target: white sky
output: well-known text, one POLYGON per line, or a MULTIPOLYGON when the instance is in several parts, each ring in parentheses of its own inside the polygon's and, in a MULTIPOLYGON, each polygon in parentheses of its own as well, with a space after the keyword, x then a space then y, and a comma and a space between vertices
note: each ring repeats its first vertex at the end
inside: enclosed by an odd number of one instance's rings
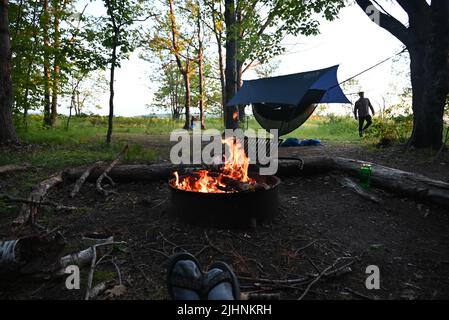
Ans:
MULTIPOLYGON (((320 28, 321 35, 313 37, 289 37, 284 41, 287 46, 287 53, 277 58, 281 62, 275 75, 280 75, 318 69, 340 64, 338 79, 342 81, 375 64, 401 50, 402 44, 390 34, 372 22, 358 6, 354 5, 342 10, 338 19, 332 22, 323 21, 320 28)), ((151 64, 140 59, 135 52, 128 61, 123 61, 121 68, 116 72, 115 115, 126 116, 148 115, 150 111, 146 106, 151 103, 154 91, 157 87, 157 83, 151 83, 149 76, 154 70, 151 64)), ((387 96, 391 91, 392 83, 399 81, 392 69, 392 61, 388 62, 358 77, 362 89, 371 100, 377 110, 382 103, 382 96, 387 96)), ((386 3, 384 8, 404 23, 408 22, 406 14, 400 7, 395 6, 390 2, 386 3)), ((90 110, 103 115, 108 114, 108 95, 106 92, 97 103, 103 107, 99 110, 90 110)), ((101 10, 101 1, 89 5, 89 10, 101 10)), ((244 75, 244 79, 251 79, 256 77, 252 71, 244 75)), ((338 113, 342 106, 334 106, 331 111, 338 113)), ((61 106, 61 112, 66 113, 65 106, 61 106)), ((356 96, 348 96, 351 101, 356 96)), ((408 64, 404 64, 403 68, 408 68, 408 64)))

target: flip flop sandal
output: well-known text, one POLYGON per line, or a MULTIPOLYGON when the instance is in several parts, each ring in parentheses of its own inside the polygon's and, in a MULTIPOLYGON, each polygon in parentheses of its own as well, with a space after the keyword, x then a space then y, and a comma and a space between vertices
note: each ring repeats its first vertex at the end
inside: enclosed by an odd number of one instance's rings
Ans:
POLYGON ((234 300, 240 300, 240 286, 237 278, 231 266, 230 266, 224 262, 220 261, 213 264, 209 267, 209 271, 215 269, 222 270, 223 271, 210 279, 207 279, 207 276, 205 277, 206 283, 204 284, 203 291, 204 296, 207 298, 211 290, 212 290, 218 285, 222 283, 230 283, 232 287, 232 291, 234 300))
MULTIPOLYGON (((174 300, 183 300, 179 297, 174 293, 174 288, 189 290, 193 291, 198 297, 198 300, 200 300, 202 296, 203 273, 201 270, 200 265, 196 258, 192 255, 188 253, 180 253, 173 255, 170 259, 169 264, 167 270, 167 286, 170 297, 174 300), (191 270, 186 269, 182 271, 187 271, 185 275, 177 274, 173 273, 177 264, 181 261, 191 261, 195 266, 197 270, 191 270), (195 275, 196 272, 200 272, 201 276, 200 278, 196 278, 195 275)), ((191 299, 191 297, 184 299, 184 300, 191 299)))

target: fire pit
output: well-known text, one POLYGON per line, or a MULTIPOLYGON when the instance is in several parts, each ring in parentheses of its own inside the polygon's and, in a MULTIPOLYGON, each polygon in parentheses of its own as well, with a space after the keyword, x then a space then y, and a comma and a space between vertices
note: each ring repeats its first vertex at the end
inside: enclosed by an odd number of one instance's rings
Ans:
POLYGON ((252 220, 265 221, 273 217, 278 210, 278 186, 281 180, 275 176, 263 176, 249 170, 250 159, 247 157, 241 144, 233 139, 222 140, 229 148, 229 155, 222 166, 208 169, 200 169, 181 172, 175 171, 169 181, 171 192, 171 212, 186 222, 203 225, 226 227, 248 227, 252 220))

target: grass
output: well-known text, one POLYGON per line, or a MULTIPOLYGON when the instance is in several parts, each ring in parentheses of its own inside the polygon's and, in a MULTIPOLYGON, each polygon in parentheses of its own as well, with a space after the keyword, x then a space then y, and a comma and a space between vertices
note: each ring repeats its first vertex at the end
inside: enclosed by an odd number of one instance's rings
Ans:
MULTIPOLYGON (((100 160, 107 161, 113 159, 122 148, 128 139, 132 141, 134 136, 168 135, 172 130, 182 128, 184 122, 163 118, 137 118, 115 117, 114 122, 113 144, 108 145, 104 142, 107 129, 107 118, 98 116, 82 117, 75 117, 71 119, 70 128, 66 131, 66 118, 60 117, 53 128, 42 128, 42 117, 37 115, 30 115, 28 121, 27 128, 16 122, 17 131, 21 142, 32 145, 33 147, 0 154, 0 165, 12 163, 29 163, 34 166, 47 168, 55 170, 75 166, 88 164, 100 160)), ((317 138, 327 141, 358 141, 356 122, 348 118, 336 117, 313 117, 302 126, 285 137, 308 138, 317 138)), ((137 143, 132 143, 128 154, 125 160, 129 162, 148 162, 156 159, 157 153, 137 143)), ((205 124, 208 129, 223 130, 223 124, 221 119, 207 119, 205 124)), ((255 119, 250 119, 247 124, 248 128, 257 129, 261 128, 255 119)))

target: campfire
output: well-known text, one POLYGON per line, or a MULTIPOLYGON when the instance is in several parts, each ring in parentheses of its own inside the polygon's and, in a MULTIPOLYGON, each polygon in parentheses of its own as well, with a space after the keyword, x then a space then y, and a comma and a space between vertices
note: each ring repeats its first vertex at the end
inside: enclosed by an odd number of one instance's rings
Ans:
POLYGON ((250 171, 250 158, 246 155, 243 145, 237 140, 232 138, 222 140, 223 145, 228 148, 223 164, 219 166, 211 166, 206 169, 175 171, 169 181, 172 197, 171 205, 173 214, 189 222, 210 225, 231 227, 232 226, 247 226, 256 220, 265 220, 274 216, 278 208, 278 191, 276 187, 280 184, 280 179, 275 176, 266 176, 250 171))
POLYGON ((224 165, 220 168, 212 170, 199 170, 189 175, 181 177, 178 172, 174 172, 174 178, 170 182, 172 186, 178 189, 192 192, 211 193, 228 193, 253 190, 256 188, 269 188, 266 184, 257 182, 254 178, 250 177, 248 172, 249 170, 250 158, 246 155, 242 144, 238 141, 231 138, 222 140, 222 143, 229 148, 229 154, 227 158, 225 157, 224 165))

